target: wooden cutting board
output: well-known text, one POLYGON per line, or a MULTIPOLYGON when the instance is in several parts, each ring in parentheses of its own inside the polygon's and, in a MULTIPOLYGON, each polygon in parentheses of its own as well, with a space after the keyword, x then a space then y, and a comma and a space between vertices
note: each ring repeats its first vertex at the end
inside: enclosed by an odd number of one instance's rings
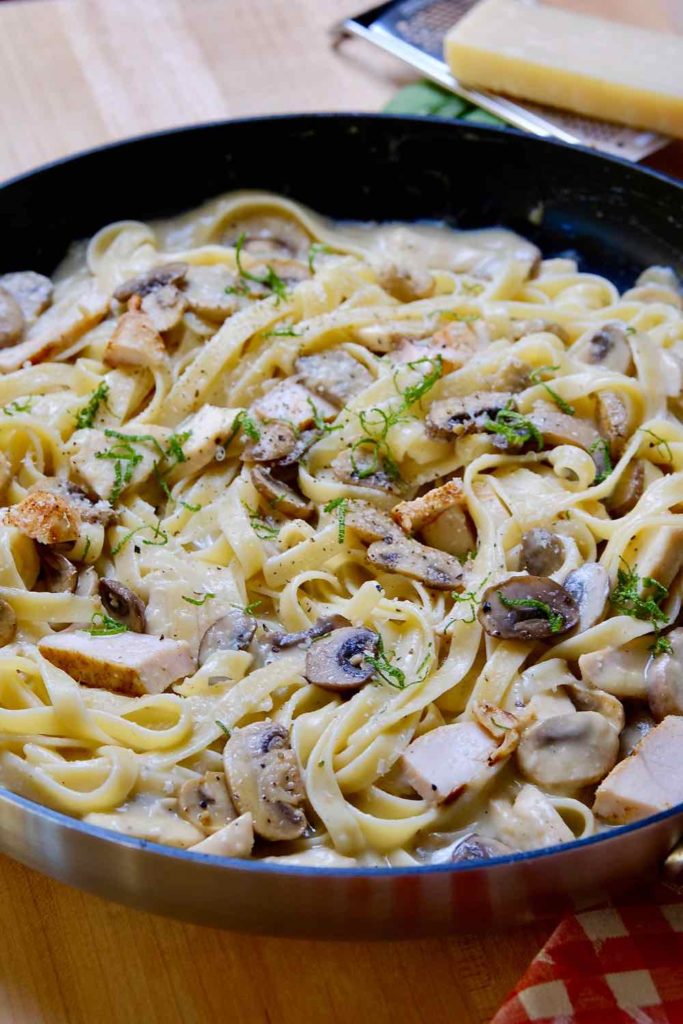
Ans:
MULTIPOLYGON (((0 924, 4 937, 0 959, 0 1022, 6 1024, 199 1024, 227 1021, 237 1024, 366 1024, 485 1024, 548 935, 553 925, 538 925, 502 935, 407 942, 349 944, 247 937, 178 923, 122 908, 60 885, 0 857, 0 924)), ((181 124, 260 113, 323 110, 378 110, 412 75, 403 66, 355 40, 334 51, 328 46, 327 29, 331 22, 363 7, 362 0, 3 0, 0 9, 0 180, 67 153, 117 138, 181 124)), ((551 0, 581 9, 599 11, 683 31, 683 10, 676 0, 551 0)), ((657 159, 671 170, 677 157, 669 153, 657 159)))

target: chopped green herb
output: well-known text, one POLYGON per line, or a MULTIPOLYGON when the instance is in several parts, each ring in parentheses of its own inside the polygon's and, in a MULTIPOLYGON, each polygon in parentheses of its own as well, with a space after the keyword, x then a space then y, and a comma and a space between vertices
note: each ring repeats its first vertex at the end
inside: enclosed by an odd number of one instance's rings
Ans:
POLYGON ((329 254, 334 251, 332 248, 324 243, 314 242, 309 246, 308 255, 308 266, 311 274, 315 273, 315 259, 318 254, 323 253, 329 254))
POLYGON ((504 409, 499 410, 494 420, 486 419, 482 424, 484 430, 504 437, 507 444, 513 448, 520 448, 530 442, 535 443, 538 452, 544 449, 544 442, 542 434, 531 421, 512 409, 509 402, 504 409))
POLYGON ((302 332, 297 331, 291 326, 285 326, 287 327, 277 328, 264 333, 263 337, 302 337, 302 332))
POLYGON ((645 433, 652 437, 656 443, 654 446, 663 448, 669 462, 673 464, 673 454, 669 443, 664 439, 647 428, 640 428, 641 432, 645 433))
POLYGON ((92 393, 87 403, 76 415, 76 425, 77 429, 84 429, 92 427, 96 415, 101 404, 106 401, 109 394, 109 387, 107 383, 102 381, 92 393))
POLYGON ((196 513, 200 511, 204 507, 200 504, 191 504, 181 499, 180 505, 188 511, 192 513, 196 513))
MULTIPOLYGON (((470 613, 468 617, 461 620, 465 623, 470 624, 475 622, 480 592, 486 584, 491 574, 489 573, 475 590, 466 591, 461 594, 455 592, 451 592, 451 596, 456 604, 466 604, 470 606, 470 613)), ((444 628, 447 629, 455 619, 451 619, 444 628)))
POLYGON ((443 310, 440 314, 440 319, 447 321, 455 321, 462 322, 469 324, 481 319, 481 314, 477 313, 466 314, 453 311, 443 310))
POLYGON ((324 505, 324 512, 329 513, 336 511, 338 520, 338 537, 339 543, 343 543, 346 533, 346 513, 349 500, 345 497, 339 497, 330 501, 324 505))
POLYGON ((564 399, 548 384, 541 379, 541 374, 547 370, 555 370, 559 367, 540 367, 530 375, 530 383, 537 385, 541 385, 551 397, 553 401, 563 413, 571 416, 575 416, 575 408, 564 399))
POLYGON ((279 528, 271 521, 264 517, 256 510, 245 504, 252 529, 253 529, 259 539, 268 540, 277 538, 279 534, 279 528))
POLYGON ((157 438, 150 434, 130 435, 108 428, 104 430, 105 437, 112 438, 127 443, 143 443, 150 442, 162 456, 166 454, 164 451, 157 438))
MULTIPOLYGON (((285 283, 275 272, 272 267, 268 263, 266 266, 267 273, 264 277, 260 277, 244 269, 242 262, 242 251, 245 243, 246 237, 245 233, 241 233, 237 240, 235 248, 235 259, 239 275, 243 282, 250 281, 266 287, 276 296, 278 302, 287 297, 287 289, 285 283)), ((248 290, 245 285, 245 294, 248 294, 248 290)))
POLYGON ((312 398, 308 397, 307 402, 311 408, 311 412, 315 427, 326 435, 342 429, 342 425, 341 424, 334 426, 327 423, 321 416, 318 408, 312 398))
POLYGON ((625 332, 628 335, 633 335, 637 333, 635 327, 631 326, 627 326, 625 332))
POLYGON ((546 618, 550 626, 551 633, 556 633, 562 630, 565 621, 563 614, 554 612, 550 606, 545 602, 532 598, 521 598, 517 599, 509 598, 501 591, 496 592, 501 602, 505 607, 526 609, 538 611, 542 617, 546 618))
POLYGON ((227 726, 220 720, 215 720, 215 724, 220 728, 227 738, 230 738, 231 733, 227 726))
POLYGON ((376 674, 387 684, 397 689, 402 690, 409 686, 415 685, 423 681, 426 676, 430 655, 426 655, 418 669, 418 677, 408 684, 405 673, 387 657, 381 635, 378 634, 377 655, 373 656, 366 654, 363 659, 374 668, 376 674))
POLYGON ((254 611, 264 603, 259 599, 243 606, 235 603, 231 603, 231 606, 237 608, 242 611, 247 615, 253 615, 254 611))
POLYGON ((665 653, 672 653, 673 649, 672 644, 668 637, 661 634, 657 634, 653 644, 647 649, 655 658, 665 653))
POLYGON ((603 482, 609 477, 613 470, 608 444, 606 440, 600 438, 593 442, 590 446, 588 450, 591 455, 598 454, 598 458, 602 463, 603 468, 599 469, 599 461, 595 459, 597 472, 593 483, 597 485, 603 482))
POLYGON ((185 462, 187 458, 182 446, 191 436, 191 431, 186 431, 180 434, 174 433, 169 436, 167 443, 167 448, 164 454, 166 458, 173 460, 172 465, 185 462))
POLYGON ((108 499, 112 504, 116 503, 121 493, 131 480, 135 469, 143 460, 142 455, 135 450, 129 442, 116 445, 109 449, 95 453, 97 459, 114 461, 114 482, 108 499))
POLYGON ((192 605, 200 607, 204 605, 207 601, 216 597, 215 593, 209 592, 205 592, 200 599, 197 599, 183 595, 181 595, 183 600, 188 603, 192 605))
POLYGON ((319 768, 323 768, 325 765, 325 760, 323 759, 318 762, 317 765, 319 768))
POLYGON ((132 537, 147 529, 152 530, 152 539, 143 539, 142 543, 149 546, 163 546, 168 543, 169 538, 167 532, 160 528, 160 519, 155 525, 144 524, 128 532, 111 551, 112 557, 119 553, 132 537))
POLYGON ((460 284, 460 290, 465 294, 471 296, 479 296, 484 291, 484 287, 481 283, 466 281, 461 279, 460 284))
POLYGON ((86 631, 94 637, 102 637, 116 635, 127 631, 127 626, 111 617, 105 613, 94 613, 91 619, 91 627, 86 631))
POLYGON ((31 411, 35 399, 30 396, 21 401, 17 399, 12 401, 7 405, 3 407, 4 415, 11 416, 31 411))
POLYGON ((640 577, 635 565, 631 568, 624 561, 624 568, 618 568, 616 585, 610 597, 611 603, 619 613, 650 622, 657 628, 668 621, 665 613, 660 606, 662 602, 668 595, 668 588, 652 577, 640 577))

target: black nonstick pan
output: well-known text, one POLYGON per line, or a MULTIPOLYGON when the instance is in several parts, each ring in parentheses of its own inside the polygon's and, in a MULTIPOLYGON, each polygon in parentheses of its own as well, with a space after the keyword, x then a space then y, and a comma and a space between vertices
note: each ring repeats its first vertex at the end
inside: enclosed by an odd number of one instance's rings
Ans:
MULTIPOLYGON (((437 220, 463 227, 506 226, 533 240, 547 256, 570 252, 579 256, 582 269, 599 272, 625 288, 646 265, 665 264, 683 272, 683 186, 652 172, 582 150, 502 130, 432 120, 364 115, 318 115, 260 119, 205 125, 132 140, 80 155, 15 179, 0 187, 0 272, 28 268, 51 273, 71 243, 118 219, 149 219, 180 212, 233 188, 262 188, 285 194, 333 217, 360 220, 437 220)), ((551 850, 511 855, 481 864, 392 869, 316 869, 206 857, 95 829, 0 789, 0 849, 25 864, 61 880, 135 907, 219 926, 274 933, 332 937, 411 936, 510 924, 598 900, 654 873, 683 833, 683 805, 644 821, 551 850)))

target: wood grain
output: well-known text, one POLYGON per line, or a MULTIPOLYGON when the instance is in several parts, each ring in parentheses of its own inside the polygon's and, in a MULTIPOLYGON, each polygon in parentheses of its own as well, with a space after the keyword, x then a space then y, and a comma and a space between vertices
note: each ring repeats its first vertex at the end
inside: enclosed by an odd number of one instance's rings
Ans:
MULTIPOLYGON (((0 920, 5 938, 0 956, 0 1022, 6 1024, 197 1024, 227 1020, 239 1024, 278 1024, 344 1022, 383 1024, 485 1024, 551 930, 549 924, 530 927, 505 935, 403 943, 316 943, 241 936, 183 924, 124 909, 51 881, 0 857, 0 920)), ((124 136, 192 122, 260 113, 333 109, 377 110, 411 74, 402 65, 353 40, 332 51, 326 33, 331 22, 362 7, 358 0, 7 0, 0 9, 0 180, 67 153, 124 136)), ((653 26, 683 30, 681 7, 673 0, 551 0, 573 7, 646 20, 653 26)))

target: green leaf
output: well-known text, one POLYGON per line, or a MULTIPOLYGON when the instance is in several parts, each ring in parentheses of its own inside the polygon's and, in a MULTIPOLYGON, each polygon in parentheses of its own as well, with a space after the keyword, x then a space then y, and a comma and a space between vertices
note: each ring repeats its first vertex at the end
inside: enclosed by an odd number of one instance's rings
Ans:
POLYGON ((562 630, 565 620, 562 614, 554 612, 550 606, 545 602, 532 598, 521 598, 517 599, 509 598, 500 590, 497 593, 502 604, 506 607, 514 609, 518 608, 538 611, 540 615, 548 620, 550 627, 551 633, 556 633, 562 630))
POLYGON ((109 394, 109 387, 107 383, 102 381, 92 393, 87 403, 75 416, 77 429, 84 429, 92 427, 93 422, 101 404, 106 401, 109 394))

